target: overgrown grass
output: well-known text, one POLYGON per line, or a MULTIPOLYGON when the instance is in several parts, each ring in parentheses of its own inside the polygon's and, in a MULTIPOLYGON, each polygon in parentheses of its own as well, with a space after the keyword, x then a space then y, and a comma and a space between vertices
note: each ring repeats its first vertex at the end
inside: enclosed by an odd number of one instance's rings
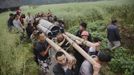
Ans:
MULTIPOLYGON (((107 44, 106 33, 106 27, 110 22, 111 18, 115 18, 119 20, 120 25, 119 26, 121 30, 122 41, 123 43, 122 47, 114 51, 112 54, 114 58, 113 59, 109 66, 103 70, 104 75, 133 75, 134 63, 133 65, 134 59, 134 55, 133 47, 134 43, 133 39, 134 35, 133 36, 134 30, 133 32, 134 26, 134 11, 133 6, 131 0, 117 0, 113 1, 106 1, 92 2, 74 3, 62 4, 58 4, 46 5, 36 6, 33 8, 26 6, 22 7, 22 11, 24 11, 24 13, 30 12, 34 14, 38 12, 47 12, 49 8, 54 14, 60 18, 63 18, 66 24, 66 30, 72 33, 75 33, 78 28, 79 22, 82 20, 88 23, 88 28, 87 30, 91 33, 93 37, 97 36, 102 38, 103 39, 103 43, 102 48, 106 48, 107 47, 106 42, 107 44), (127 49, 124 47, 127 47, 131 49, 127 49)), ((0 14, 0 75, 37 75, 38 72, 36 63, 33 60, 33 56, 30 43, 19 44, 19 38, 18 34, 11 32, 13 33, 8 32, 7 29, 6 21, 8 17, 9 12, 5 13, 0 14)))
POLYGON ((25 43, 27 44, 19 44, 20 40, 19 42, 19 36, 15 33, 11 33, 7 31, 7 28, 6 21, 8 17, 7 18, 8 14, 9 13, 2 13, 4 14, 0 14, 1 18, 0 19, 1 22, 0 25, 1 23, 0 28, 0 43, 1 41, 0 46, 0 75, 28 75, 32 74, 33 75, 37 75, 37 69, 36 71, 37 66, 36 65, 32 59, 33 57, 31 49, 31 44, 25 43))

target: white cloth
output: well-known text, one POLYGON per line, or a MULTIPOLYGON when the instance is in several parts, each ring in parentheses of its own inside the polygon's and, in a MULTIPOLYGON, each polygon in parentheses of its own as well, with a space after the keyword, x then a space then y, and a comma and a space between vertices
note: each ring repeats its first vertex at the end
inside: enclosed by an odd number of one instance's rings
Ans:
POLYGON ((65 66, 61 67, 63 68, 65 72, 67 71, 68 67, 69 66, 65 66))
POLYGON ((21 23, 19 19, 18 20, 14 19, 16 20, 13 20, 13 24, 14 26, 17 30, 22 32, 23 30, 21 27, 21 23))
POLYGON ((21 28, 21 23, 19 19, 17 20, 13 20, 13 25, 17 28, 21 28))
POLYGON ((93 67, 91 63, 86 60, 82 63, 82 64, 80 68, 80 75, 93 75, 93 67))
POLYGON ((47 67, 49 67, 47 62, 41 61, 43 60, 38 59, 39 65, 40 65, 40 69, 43 73, 48 72, 49 72, 49 68, 47 67))
POLYGON ((96 49, 94 47, 90 47, 89 50, 89 52, 96 52, 96 49))
POLYGON ((28 24, 30 21, 33 22, 33 16, 26 16, 26 19, 25 19, 28 24))

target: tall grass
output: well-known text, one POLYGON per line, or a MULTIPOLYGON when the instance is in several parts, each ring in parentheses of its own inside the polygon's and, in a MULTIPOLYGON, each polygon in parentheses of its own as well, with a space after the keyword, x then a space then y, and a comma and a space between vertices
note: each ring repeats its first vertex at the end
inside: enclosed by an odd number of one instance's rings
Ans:
POLYGON ((37 71, 36 69, 37 67, 33 60, 32 59, 33 56, 31 50, 31 45, 27 43, 25 44, 19 44, 19 37, 16 33, 12 33, 8 32, 7 27, 7 26, 6 22, 8 17, 8 13, 2 13, 4 14, 0 14, 1 18, 0 19, 1 23, 0 28, 0 75, 27 75, 25 74, 30 75, 26 73, 31 73, 31 71, 33 75, 35 74, 36 75, 37 71))

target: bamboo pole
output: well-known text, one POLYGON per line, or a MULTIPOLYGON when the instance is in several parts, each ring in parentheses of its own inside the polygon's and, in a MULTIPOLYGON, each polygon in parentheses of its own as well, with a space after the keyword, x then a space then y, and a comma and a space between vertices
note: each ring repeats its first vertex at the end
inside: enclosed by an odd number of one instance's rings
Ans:
POLYGON ((73 61, 76 62, 76 59, 72 56, 66 52, 66 51, 56 44, 51 40, 48 38, 46 38, 46 41, 57 51, 62 51, 66 56, 69 61, 73 61))
POLYGON ((89 47, 94 47, 96 45, 93 43, 88 41, 74 35, 70 33, 66 32, 65 33, 66 35, 71 38, 71 39, 80 41, 83 45, 84 44, 89 47))
MULTIPOLYGON (((46 38, 46 41, 57 51, 61 51, 66 55, 68 60, 71 61, 77 62, 76 61, 76 59, 72 56, 66 52, 66 51, 56 44, 51 40, 48 38, 46 38)), ((50 32, 47 28, 43 27, 39 24, 37 27, 38 29, 42 31, 42 32, 46 34, 50 32)))
POLYGON ((71 39, 66 35, 64 33, 63 36, 64 36, 67 41, 68 39, 68 42, 81 54, 85 59, 86 57, 86 61, 87 59, 90 63, 91 61, 91 64, 94 64, 92 65, 96 64, 95 60, 90 56, 79 46, 77 45, 79 44, 77 44, 71 39))

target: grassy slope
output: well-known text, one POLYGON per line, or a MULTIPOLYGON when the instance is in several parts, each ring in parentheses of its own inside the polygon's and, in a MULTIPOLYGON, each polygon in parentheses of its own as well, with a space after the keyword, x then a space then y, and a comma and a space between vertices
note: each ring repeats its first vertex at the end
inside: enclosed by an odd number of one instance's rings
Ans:
POLYGON ((33 62, 32 58, 33 56, 31 50, 31 45, 27 43, 25 44, 19 44, 19 38, 17 34, 13 32, 11 33, 8 32, 7 29, 6 21, 8 17, 8 14, 10 13, 2 13, 1 15, 0 13, 1 18, 0 16, 0 75, 25 75, 26 73, 30 73, 30 74, 26 74, 29 75, 31 74, 31 69, 33 74, 36 74, 37 73, 36 69, 37 67, 35 63, 33 62), (29 72, 27 72, 28 70, 29 72))
MULTIPOLYGON (((88 22, 88 30, 93 33, 91 34, 94 36, 98 36, 103 38, 103 47, 106 47, 106 38, 105 31, 106 23, 107 25, 110 21, 111 17, 113 17, 115 12, 114 11, 119 9, 116 9, 110 7, 117 7, 127 2, 117 1, 103 1, 99 2, 90 2, 76 3, 60 4, 46 5, 38 6, 34 6, 34 8, 30 8, 27 6, 22 7, 22 11, 26 12, 24 13, 30 12, 34 14, 38 12, 47 12, 48 8, 49 9, 55 14, 59 17, 64 19, 67 25, 66 26, 67 30, 73 33, 75 32, 78 26, 80 19, 82 19, 87 22, 88 22), (112 11, 111 9, 112 9, 114 10, 112 11)), ((37 71, 37 67, 33 60, 32 59, 32 55, 31 50, 30 48, 31 44, 27 43, 20 45, 18 45, 19 40, 17 35, 14 33, 9 33, 7 30, 6 21, 8 17, 8 14, 9 12, 5 13, 0 14, 1 18, 0 16, 0 64, 1 68, 0 69, 0 75, 36 75, 37 71)), ((118 58, 119 59, 114 59, 111 65, 112 65, 113 69, 116 69, 111 71, 113 71, 118 70, 116 66, 117 64, 121 62, 117 62, 115 61, 121 59, 118 55, 122 56, 122 54, 118 54, 121 52, 115 51, 118 53, 114 56, 118 57, 118 58)), ((126 53, 124 56, 129 58, 132 59, 132 57, 129 57, 126 53)), ((123 53, 124 49, 123 50, 122 48, 118 50, 123 52, 121 53, 123 53)), ((109 74, 112 75, 116 75, 109 72, 105 72, 107 73, 111 73, 109 74)), ((123 57, 122 60, 124 59, 123 57)), ((129 74, 124 74, 127 75, 129 74)), ((121 64, 120 66, 122 66, 121 64)))

